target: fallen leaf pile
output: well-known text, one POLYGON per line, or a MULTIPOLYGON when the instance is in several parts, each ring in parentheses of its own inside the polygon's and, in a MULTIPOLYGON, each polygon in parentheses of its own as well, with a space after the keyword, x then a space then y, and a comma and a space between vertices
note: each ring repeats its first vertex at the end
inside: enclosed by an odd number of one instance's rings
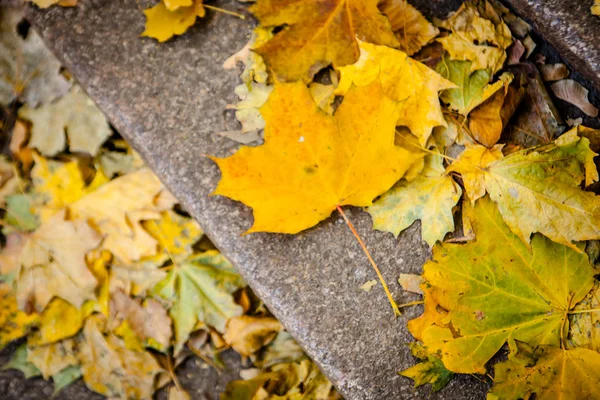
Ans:
MULTIPOLYGON (((222 173, 214 194, 228 197, 252 207, 254 220, 247 232, 301 233, 325 220, 337 209, 347 222, 342 206, 363 206, 373 219, 373 228, 398 235, 419 220, 423 240, 432 247, 432 259, 425 264, 421 276, 402 274, 399 280, 407 296, 423 295, 424 313, 406 324, 416 341, 409 346, 418 364, 399 373, 420 385, 428 384, 439 391, 458 374, 480 374, 485 381, 492 379, 489 399, 599 398, 600 392, 598 325, 600 319, 598 270, 600 223, 599 177, 595 159, 600 147, 600 131, 581 125, 599 115, 586 87, 571 77, 567 65, 546 63, 528 24, 496 0, 469 0, 445 19, 430 21, 405 0, 258 0, 248 8, 258 21, 248 43, 223 64, 226 69, 243 63, 242 82, 235 90, 240 102, 228 106, 240 122, 240 129, 218 133, 244 145, 228 158, 211 157, 222 173), (558 111, 555 102, 574 110, 565 121, 558 111)), ((17 164, 6 162, 0 168, 0 202, 5 208, 3 231, 6 239, 0 272, 6 283, 0 293, 6 304, 0 318, 12 322, 0 332, 0 339, 7 341, 28 334, 27 344, 20 348, 10 365, 29 375, 52 377, 60 388, 81 375, 89 388, 111 397, 144 398, 169 381, 168 358, 172 353, 176 364, 190 351, 211 358, 214 350, 228 345, 257 366, 228 386, 221 399, 335 399, 331 385, 269 314, 252 300, 246 285, 151 173, 137 162, 135 154, 113 136, 101 117, 76 86, 46 100, 28 101, 21 86, 6 100, 23 102, 10 151, 17 164)), ((146 11, 146 35, 162 42, 183 33, 211 7, 200 0, 164 0, 146 11)), ((356 235, 397 312, 391 293, 361 239, 356 235)), ((360 297, 379 289, 375 280, 362 284, 360 297)), ((169 391, 174 398, 183 396, 177 384, 169 391)))
MULTIPOLYGON (((588 99, 589 90, 573 79, 565 64, 546 64, 530 34, 531 26, 494 0, 469 0, 445 20, 428 21, 418 10, 403 0, 360 1, 348 0, 314 2, 259 0, 249 9, 260 22, 247 45, 224 64, 231 69, 237 61, 243 63, 242 84, 236 91, 243 101, 232 107, 243 128, 225 136, 243 144, 263 139, 263 145, 243 147, 227 158, 212 158, 220 168, 221 180, 213 193, 240 201, 252 208, 255 221, 246 233, 262 231, 295 234, 314 226, 345 205, 362 206, 372 216, 374 228, 398 235, 419 219, 423 238, 433 249, 433 259, 425 264, 421 277, 402 274, 400 282, 408 291, 424 295, 424 313, 407 324, 416 341, 410 348, 420 363, 400 373, 419 385, 428 384, 439 391, 457 374, 496 374, 489 399, 553 398, 596 398, 599 394, 597 324, 599 320, 595 260, 587 249, 600 241, 600 199, 593 190, 599 177, 595 161, 599 131, 579 125, 585 116, 596 117, 599 111, 588 99), (574 105, 582 119, 567 129, 552 99, 574 105), (501 351, 506 361, 489 363, 501 351)), ((261 399, 257 387, 268 392, 269 381, 282 379, 273 371, 251 377, 243 388, 228 389, 229 399, 243 391, 261 399)), ((360 287, 366 295, 377 283, 371 281, 360 287)))
MULTIPOLYGON (((53 79, 41 82, 31 79, 17 94, 1 98, 3 110, 10 108, 17 119, 13 126, 3 126, 2 137, 9 145, 0 161, 0 237, 4 246, 0 249, 0 349, 21 338, 21 342, 10 362, 2 367, 21 370, 26 377, 41 377, 54 382, 55 393, 81 378, 88 388, 109 398, 150 399, 157 390, 172 383, 169 398, 189 398, 172 373, 189 356, 198 355, 213 368, 223 368, 218 353, 230 347, 253 363, 243 376, 249 380, 232 381, 227 389, 236 392, 251 384, 256 395, 316 396, 320 399, 338 398, 330 383, 250 290, 232 266, 208 240, 196 222, 185 213, 155 175, 143 163, 139 155, 114 133, 101 112, 76 84, 51 97, 44 96, 60 77, 57 66, 53 79)), ((12 35, 20 17, 16 10, 0 8, 3 18, 2 29, 12 35)), ((36 55, 42 67, 56 62, 47 52, 36 55)))

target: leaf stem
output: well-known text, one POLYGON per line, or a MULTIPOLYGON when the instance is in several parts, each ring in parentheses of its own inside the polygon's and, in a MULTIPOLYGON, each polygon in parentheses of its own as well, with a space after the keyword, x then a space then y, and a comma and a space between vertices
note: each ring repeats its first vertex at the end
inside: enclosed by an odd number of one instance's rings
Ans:
POLYGON ((398 305, 399 308, 404 308, 417 305, 423 304, 426 302, 423 300, 418 300, 420 301, 415 301, 398 305))
POLYGON ((395 316, 401 315, 401 313, 398 306, 394 300, 384 279, 377 265, 373 259, 368 249, 355 228, 347 216, 344 212, 340 205, 336 205, 337 210, 343 218, 364 252, 376 273, 381 283, 392 308, 395 316))
POLYGON ((211 10, 219 12, 237 17, 243 20, 245 20, 246 19, 244 15, 227 10, 223 9, 213 6, 205 4, 202 4, 203 7, 211 10))

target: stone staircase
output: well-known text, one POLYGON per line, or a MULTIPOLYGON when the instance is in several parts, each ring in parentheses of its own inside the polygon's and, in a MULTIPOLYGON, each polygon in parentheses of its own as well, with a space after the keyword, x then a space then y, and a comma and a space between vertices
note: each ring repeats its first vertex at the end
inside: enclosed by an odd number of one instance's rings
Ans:
MULTIPOLYGON (((204 155, 226 156, 235 151, 237 145, 215 133, 234 127, 233 116, 224 112, 226 105, 237 101, 233 89, 238 83, 237 72, 223 70, 222 62, 246 43, 254 22, 213 13, 183 36, 164 44, 138 36, 143 31, 144 19, 140 9, 149 5, 147 1, 125 0, 82 0, 75 8, 28 9, 29 19, 49 46, 104 112, 118 131, 142 154, 148 164, 199 222, 210 238, 234 264, 256 293, 329 377, 346 399, 484 399, 488 386, 474 377, 462 376, 438 393, 413 389, 411 381, 395 374, 414 363, 406 344, 413 340, 405 327, 406 321, 422 312, 418 307, 408 310, 398 319, 394 318, 382 290, 362 291, 358 287, 375 276, 351 233, 340 219, 334 216, 312 229, 298 235, 255 234, 240 236, 252 223, 251 209, 225 198, 209 196, 219 180, 218 167, 204 155)), ((594 39, 600 37, 600 19, 588 14, 592 0, 510 0, 515 11, 532 22, 536 28, 585 78, 600 87, 600 47, 594 39)), ((349 214, 380 267, 399 304, 416 300, 416 296, 404 293, 396 282, 399 273, 418 273, 431 252, 421 240, 418 226, 413 226, 396 240, 389 234, 372 231, 370 217, 354 208, 349 214)), ((443 16, 460 5, 460 0, 410 1, 428 16, 443 16)), ((243 10, 245 6, 236 0, 219 0, 214 5, 231 10, 243 10)))

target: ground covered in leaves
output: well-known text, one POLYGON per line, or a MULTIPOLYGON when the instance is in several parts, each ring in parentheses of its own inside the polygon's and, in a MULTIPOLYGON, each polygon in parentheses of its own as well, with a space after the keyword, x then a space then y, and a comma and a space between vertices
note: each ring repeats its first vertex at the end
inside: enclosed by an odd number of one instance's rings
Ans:
MULTIPOLYGON (((406 324, 416 341, 409 346, 418 363, 400 374, 439 391, 458 373, 475 374, 492 381, 489 399, 600 398, 597 259, 600 254, 600 199, 596 194, 599 177, 595 158, 600 148, 600 131, 583 125, 584 120, 597 124, 598 109, 589 101, 589 92, 563 63, 549 62, 539 50, 531 27, 496 0, 470 0, 445 19, 429 21, 405 0, 257 0, 249 9, 259 22, 247 45, 226 62, 225 69, 244 64, 235 112, 242 128, 220 134, 245 145, 228 158, 213 158, 222 175, 214 194, 240 201, 253 208, 254 222, 248 232, 298 233, 310 228, 337 211, 345 218, 343 206, 363 206, 373 219, 373 228, 396 235, 420 219, 423 239, 434 249, 420 276, 404 275, 399 278, 405 289, 423 295, 424 313, 406 324), (560 115, 554 102, 569 103, 576 113, 560 115)), ((217 364, 219 349, 229 345, 261 367, 230 387, 222 398, 334 398, 331 386, 308 360, 298 361, 277 321, 271 318, 183 210, 127 146, 115 137, 99 112, 53 63, 48 63, 47 90, 29 89, 24 80, 12 79, 6 101, 18 108, 1 187, 4 203, 2 269, 6 325, 5 342, 27 334, 27 344, 18 350, 12 366, 66 383, 81 376, 89 387, 108 396, 144 397, 171 380, 173 367, 189 351, 217 364), (284 352, 296 362, 274 365, 264 361, 267 352, 284 352), (69 314, 68 324, 58 322, 69 314)), ((146 11, 145 35, 163 42, 183 33, 213 7, 198 0, 164 0, 146 11)), ((397 315, 401 314, 367 249, 363 246, 397 315)), ((35 39, 18 38, 24 49, 35 39)), ((171 395, 182 396, 175 381, 171 395)), ((371 291, 377 281, 363 287, 371 291)))

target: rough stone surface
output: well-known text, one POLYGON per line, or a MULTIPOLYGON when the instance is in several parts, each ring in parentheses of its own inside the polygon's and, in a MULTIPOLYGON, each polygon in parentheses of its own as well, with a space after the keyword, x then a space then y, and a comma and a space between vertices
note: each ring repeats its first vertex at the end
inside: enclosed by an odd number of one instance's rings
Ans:
MULTIPOLYGON (((367 294, 358 287, 375 276, 359 247, 341 219, 336 214, 314 228, 295 236, 267 234, 240 235, 251 225, 252 211, 239 203, 224 198, 208 196, 219 179, 218 169, 205 155, 227 156, 238 147, 215 133, 232 127, 232 116, 224 112, 226 104, 236 101, 233 89, 238 82, 237 71, 224 71, 221 66, 225 59, 245 44, 253 23, 214 12, 184 36, 165 44, 157 44, 153 39, 139 38, 145 20, 139 8, 148 4, 132 0, 83 0, 73 9, 52 8, 46 11, 30 10, 29 15, 46 42, 108 116, 114 126, 141 153, 152 168, 198 221, 211 239, 236 266, 255 291, 329 377, 347 399, 484 399, 489 384, 470 376, 459 377, 440 392, 431 394, 427 389, 413 389, 412 382, 395 373, 415 363, 405 344, 413 340, 405 327, 406 321, 422 312, 419 308, 411 309, 395 320, 379 284, 367 294)), ((369 216, 356 209, 350 209, 349 215, 372 252, 400 304, 416 298, 402 292, 396 280, 400 273, 418 273, 430 252, 419 236, 419 226, 413 226, 396 240, 389 234, 372 231, 369 216)), ((587 5, 578 14, 556 27, 546 30, 540 25, 535 26, 551 38, 561 39, 551 29, 575 29, 559 34, 564 37, 573 35, 574 44, 563 50, 572 55, 580 51, 579 59, 570 57, 576 67, 581 66, 592 80, 598 71, 598 49, 578 48, 586 32, 565 26, 587 18, 587 5)), ((511 0, 532 17, 539 12, 539 19, 553 18, 550 3, 566 8, 559 0, 511 0)), ((460 0, 436 1, 419 0, 412 2, 429 16, 443 16, 459 6, 460 0)), ((243 13, 244 6, 233 0, 221 0, 214 5, 243 13)), ((571 1, 569 7, 576 9, 581 1, 571 1)), ((13 396, 8 399, 21 398, 18 391, 13 396)))

